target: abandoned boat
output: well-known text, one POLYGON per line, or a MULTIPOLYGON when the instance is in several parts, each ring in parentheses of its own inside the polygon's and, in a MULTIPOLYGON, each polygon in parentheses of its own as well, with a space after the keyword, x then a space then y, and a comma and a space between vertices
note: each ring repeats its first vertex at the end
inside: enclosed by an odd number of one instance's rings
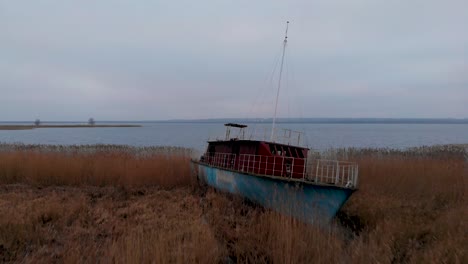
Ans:
POLYGON ((356 189, 358 178, 358 165, 351 162, 315 159, 308 159, 308 148, 293 145, 285 143, 245 139, 243 131, 245 125, 228 123, 226 127, 226 136, 224 140, 209 141, 207 149, 198 161, 192 161, 199 180, 217 189, 242 196, 254 202, 307 223, 319 223, 330 222, 344 203, 356 189), (240 137, 229 137, 231 128, 241 128, 240 137))
POLYGON ((239 195, 263 206, 298 219, 307 223, 329 223, 338 211, 356 189, 358 182, 358 167, 356 163, 342 161, 313 159, 309 157, 309 148, 300 146, 302 133, 286 129, 280 138, 275 128, 276 115, 284 55, 287 39, 287 26, 286 28, 276 101, 276 103, 270 139, 255 139, 251 136, 246 137, 246 125, 242 124, 230 123, 225 124, 226 132, 224 138, 208 141, 206 152, 197 160, 193 160, 192 164, 199 181, 219 190, 239 195))

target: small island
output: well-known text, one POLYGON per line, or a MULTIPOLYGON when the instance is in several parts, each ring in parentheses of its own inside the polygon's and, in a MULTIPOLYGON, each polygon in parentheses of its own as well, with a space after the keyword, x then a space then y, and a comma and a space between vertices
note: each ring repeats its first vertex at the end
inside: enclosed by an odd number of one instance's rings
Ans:
POLYGON ((89 124, 71 124, 67 125, 61 124, 59 125, 0 125, 0 130, 27 130, 41 128, 110 128, 137 127, 142 127, 142 125, 118 124, 107 124, 103 125, 89 124))
POLYGON ((87 124, 77 122, 73 124, 69 123, 70 124, 54 124, 56 125, 48 124, 43 124, 40 119, 36 119, 33 124, 29 125, 12 124, 4 125, 0 125, 0 130, 29 130, 39 128, 108 128, 131 127, 142 127, 142 125, 128 124, 101 124, 97 125, 95 119, 92 117, 88 119, 87 124))

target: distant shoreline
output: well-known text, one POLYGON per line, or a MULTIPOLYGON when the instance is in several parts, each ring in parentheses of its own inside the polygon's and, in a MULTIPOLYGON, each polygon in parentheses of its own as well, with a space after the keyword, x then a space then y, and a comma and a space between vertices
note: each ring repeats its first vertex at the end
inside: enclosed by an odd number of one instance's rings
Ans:
MULTIPOLYGON (((468 118, 278 118, 275 123, 288 124, 410 124, 455 124, 468 125, 468 118)), ((241 123, 244 124, 272 124, 272 118, 211 118, 209 119, 181 119, 159 120, 100 120, 99 125, 95 125, 95 127, 106 126, 120 126, 120 124, 126 124, 123 126, 140 126, 143 124, 169 124, 173 123, 206 124, 241 123)), ((41 124, 53 126, 88 126, 79 121, 45 121, 41 124)), ((29 121, 0 121, 0 127, 5 126, 35 126, 29 121)))
POLYGON ((37 125, 39 126, 33 125, 0 125, 0 130, 28 130, 40 128, 109 128, 130 127, 142 127, 142 125, 136 125, 122 124, 120 125, 37 125))
MULTIPOLYGON (((468 118, 461 119, 453 118, 278 118, 275 123, 288 124, 462 124, 464 125, 468 124, 468 118)), ((266 118, 213 118, 211 119, 181 119, 165 120, 145 121, 141 121, 141 123, 149 122, 150 123, 204 123, 231 123, 254 124, 268 124, 272 123, 272 118, 266 118)))

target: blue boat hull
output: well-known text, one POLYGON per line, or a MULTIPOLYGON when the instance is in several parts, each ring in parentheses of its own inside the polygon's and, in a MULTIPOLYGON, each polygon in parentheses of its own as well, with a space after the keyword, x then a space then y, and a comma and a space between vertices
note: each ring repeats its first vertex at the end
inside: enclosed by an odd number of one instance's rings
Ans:
POLYGON ((197 171, 199 180, 219 190, 242 196, 265 207, 295 218, 307 223, 321 224, 330 222, 342 206, 352 194, 354 190, 332 186, 316 185, 313 184, 270 177, 246 174, 236 171, 223 169, 193 162, 197 171))

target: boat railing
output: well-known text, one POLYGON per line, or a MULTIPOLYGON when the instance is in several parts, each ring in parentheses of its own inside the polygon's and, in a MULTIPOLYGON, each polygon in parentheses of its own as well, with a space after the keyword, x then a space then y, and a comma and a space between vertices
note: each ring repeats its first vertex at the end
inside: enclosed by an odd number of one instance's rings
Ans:
POLYGON ((333 160, 315 159, 316 160, 311 160, 307 163, 306 176, 307 180, 309 181, 321 183, 330 184, 351 188, 356 188, 358 184, 358 165, 353 162, 333 160))
POLYGON ((247 154, 239 154, 238 169, 243 172, 251 173, 255 174, 273 176, 278 176, 292 178, 304 178, 305 168, 305 159, 301 159, 297 158, 280 156, 270 156, 247 154))
POLYGON ((205 163, 212 166, 229 169, 251 174, 289 178, 301 181, 332 185, 348 188, 356 188, 358 183, 358 165, 353 162, 332 160, 299 158, 280 156, 271 156, 247 154, 242 154, 238 155, 230 153, 205 153, 200 160, 201 163, 205 163))
POLYGON ((300 146, 302 142, 304 137, 303 132, 289 129, 281 128, 274 128, 273 138, 271 138, 271 129, 266 127, 254 127, 250 129, 245 129, 245 127, 242 127, 237 130, 231 130, 232 126, 227 126, 226 130, 225 135, 219 135, 209 138, 209 141, 215 141, 238 140, 252 140, 269 141, 286 145, 291 145, 300 146))
POLYGON ((236 158, 236 154, 228 153, 206 153, 201 157, 200 162, 206 163, 212 166, 221 167, 221 168, 234 169, 235 162, 236 158))

